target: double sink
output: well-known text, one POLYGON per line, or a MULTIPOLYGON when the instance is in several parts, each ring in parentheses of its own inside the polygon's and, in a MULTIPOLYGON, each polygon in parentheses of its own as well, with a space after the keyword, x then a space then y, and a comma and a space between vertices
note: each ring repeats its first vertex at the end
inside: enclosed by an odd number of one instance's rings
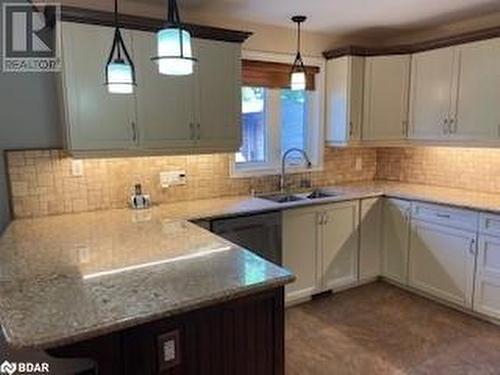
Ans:
POLYGON ((319 189, 304 193, 296 194, 292 194, 284 193, 265 195, 259 196, 259 198, 277 203, 287 203, 308 200, 312 200, 328 198, 336 197, 340 195, 339 193, 331 191, 319 189))

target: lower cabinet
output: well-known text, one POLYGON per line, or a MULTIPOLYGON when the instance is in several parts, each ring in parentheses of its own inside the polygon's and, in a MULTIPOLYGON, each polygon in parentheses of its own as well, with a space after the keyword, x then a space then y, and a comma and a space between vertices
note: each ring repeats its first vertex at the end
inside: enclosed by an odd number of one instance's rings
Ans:
POLYGON ((356 283, 358 279, 358 254, 359 236, 358 232, 359 216, 359 201, 352 201, 285 211, 283 215, 283 264, 295 274, 297 279, 294 283, 286 287, 286 302, 292 302, 307 299, 313 294, 332 289, 339 289, 356 283))
POLYGON ((409 285, 412 287, 442 299, 464 307, 472 307, 475 262, 477 245, 477 233, 461 229, 457 229, 434 223, 428 223, 418 220, 413 220, 410 245, 409 270, 409 285))
POLYGON ((477 262, 474 299, 474 310, 478 312, 500 320, 500 237, 496 237, 487 235, 480 235, 477 262))
POLYGON ((359 275, 360 281, 371 280, 381 275, 381 244, 382 236, 381 232, 382 226, 382 211, 383 199, 378 197, 360 200, 360 240, 359 263, 359 275))
POLYGON ((401 284, 407 284, 408 252, 410 228, 411 202, 397 199, 388 198, 383 201, 383 206, 382 259, 383 266, 382 271, 383 276, 401 284))

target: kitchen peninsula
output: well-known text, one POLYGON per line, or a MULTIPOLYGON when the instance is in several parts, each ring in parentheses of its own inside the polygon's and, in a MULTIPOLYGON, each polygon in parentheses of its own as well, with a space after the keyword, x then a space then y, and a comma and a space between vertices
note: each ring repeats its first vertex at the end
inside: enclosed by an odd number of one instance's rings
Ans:
POLYGON ((283 374, 284 309, 283 286, 295 279, 291 273, 186 221, 170 219, 158 207, 143 211, 115 210, 13 221, 0 240, 0 319, 5 336, 10 345, 16 348, 42 349, 57 357, 93 358, 102 374, 198 374, 202 363, 206 374, 231 374, 242 373, 283 374))

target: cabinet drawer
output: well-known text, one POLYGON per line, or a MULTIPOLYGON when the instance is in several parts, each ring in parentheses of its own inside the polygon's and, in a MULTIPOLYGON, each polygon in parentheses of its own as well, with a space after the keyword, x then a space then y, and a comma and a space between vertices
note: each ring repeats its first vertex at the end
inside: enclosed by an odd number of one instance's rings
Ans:
POLYGON ((481 213, 480 216, 480 227, 479 229, 481 233, 490 235, 500 237, 500 215, 489 214, 485 213, 481 213))
POLYGON ((412 218, 414 218, 425 221, 444 225, 461 229, 465 229, 475 231, 477 230, 478 220, 479 215, 476 212, 467 210, 452 208, 445 206, 422 203, 414 202, 412 212, 412 218))

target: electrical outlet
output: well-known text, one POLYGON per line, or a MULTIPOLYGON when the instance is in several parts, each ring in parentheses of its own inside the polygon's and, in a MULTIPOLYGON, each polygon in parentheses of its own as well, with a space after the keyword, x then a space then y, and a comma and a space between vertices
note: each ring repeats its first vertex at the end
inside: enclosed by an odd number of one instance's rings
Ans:
POLYGON ((84 175, 84 171, 83 160, 72 160, 71 165, 71 172, 73 177, 81 177, 84 175))
POLYGON ((158 367, 162 372, 177 366, 181 363, 180 340, 180 334, 179 329, 168 333, 159 335, 157 338, 158 362, 158 367))
POLYGON ((176 171, 160 172, 160 184, 162 188, 168 188, 172 186, 185 185, 186 183, 186 172, 183 170, 178 170, 176 171))
POLYGON ((361 157, 357 157, 356 159, 355 168, 356 171, 362 171, 363 167, 362 157, 361 159, 361 157))

